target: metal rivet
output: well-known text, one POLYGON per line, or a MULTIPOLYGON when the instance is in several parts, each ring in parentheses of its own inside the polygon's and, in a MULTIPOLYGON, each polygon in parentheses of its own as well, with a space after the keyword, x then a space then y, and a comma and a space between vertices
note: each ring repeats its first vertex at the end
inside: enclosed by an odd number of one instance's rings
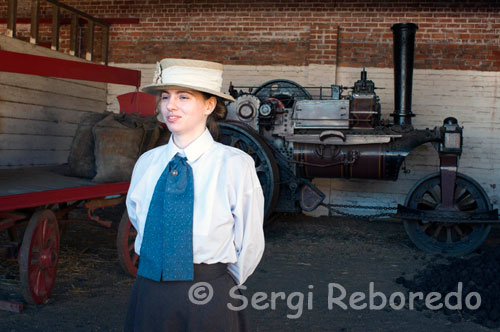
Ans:
POLYGON ((172 170, 170 174, 172 175, 170 176, 177 176, 178 175, 178 171, 174 169, 175 170, 172 170))

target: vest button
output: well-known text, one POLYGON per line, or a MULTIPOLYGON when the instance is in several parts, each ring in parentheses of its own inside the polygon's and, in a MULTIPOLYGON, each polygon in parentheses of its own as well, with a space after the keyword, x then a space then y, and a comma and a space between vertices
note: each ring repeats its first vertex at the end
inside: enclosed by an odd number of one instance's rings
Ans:
POLYGON ((170 176, 174 176, 174 177, 178 175, 178 171, 174 169, 175 170, 172 170, 170 174, 172 175, 170 176))

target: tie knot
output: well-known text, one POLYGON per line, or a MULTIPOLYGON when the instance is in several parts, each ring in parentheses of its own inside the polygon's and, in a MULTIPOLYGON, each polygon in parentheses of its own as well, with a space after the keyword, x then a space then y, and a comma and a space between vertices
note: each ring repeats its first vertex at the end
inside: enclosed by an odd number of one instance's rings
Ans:
POLYGON ((170 176, 175 178, 179 175, 182 179, 183 178, 188 175, 187 174, 188 170, 192 168, 190 166, 187 162, 187 158, 182 156, 181 155, 177 153, 170 161, 167 167, 169 172, 170 176))
POLYGON ((173 158, 172 158, 170 162, 174 165, 182 164, 185 165, 187 161, 187 158, 184 156, 182 156, 178 153, 177 152, 173 158))

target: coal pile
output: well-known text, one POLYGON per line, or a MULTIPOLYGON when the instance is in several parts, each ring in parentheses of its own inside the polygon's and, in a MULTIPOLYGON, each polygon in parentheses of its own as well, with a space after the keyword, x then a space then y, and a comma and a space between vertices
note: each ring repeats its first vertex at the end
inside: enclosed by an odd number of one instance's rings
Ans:
MULTIPOLYGON (((403 277, 396 278, 396 282, 408 288, 409 292, 423 292, 424 296, 432 292, 438 292, 442 294, 440 302, 444 304, 440 311, 444 312, 452 322, 465 321, 472 321, 490 328, 500 328, 500 246, 495 249, 466 258, 447 258, 447 263, 430 265, 410 279, 403 277), (462 310, 450 310, 443 300, 446 293, 457 292, 460 282, 463 288, 461 297, 462 305, 462 310), (476 301, 472 299, 469 306, 464 305, 464 300, 472 291, 480 295, 480 304, 477 309, 471 310, 476 301)), ((415 310, 425 310, 430 308, 423 301, 415 302, 415 310)), ((452 298, 448 303, 457 305, 457 301, 452 298)))

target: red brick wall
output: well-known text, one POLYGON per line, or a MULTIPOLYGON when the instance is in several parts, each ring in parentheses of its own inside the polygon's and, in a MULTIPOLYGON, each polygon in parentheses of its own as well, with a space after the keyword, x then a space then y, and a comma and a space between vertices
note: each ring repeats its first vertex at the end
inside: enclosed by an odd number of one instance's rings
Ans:
MULTIPOLYGON (((100 18, 139 18, 140 24, 112 25, 110 44, 110 61, 120 63, 152 63, 163 57, 203 58, 230 64, 261 65, 281 65, 336 64, 344 66, 392 67, 392 37, 390 26, 398 22, 414 22, 418 25, 415 68, 451 69, 500 71, 500 1, 441 1, 437 0, 415 1, 364 1, 360 0, 338 1, 273 0, 265 1, 230 1, 214 0, 165 1, 93 0, 85 1, 65 0, 64 3, 100 18)), ((29 16, 28 6, 20 4, 19 16, 29 16)), ((1 0, 0 5, 0 14, 6 18, 6 0, 1 0)))

